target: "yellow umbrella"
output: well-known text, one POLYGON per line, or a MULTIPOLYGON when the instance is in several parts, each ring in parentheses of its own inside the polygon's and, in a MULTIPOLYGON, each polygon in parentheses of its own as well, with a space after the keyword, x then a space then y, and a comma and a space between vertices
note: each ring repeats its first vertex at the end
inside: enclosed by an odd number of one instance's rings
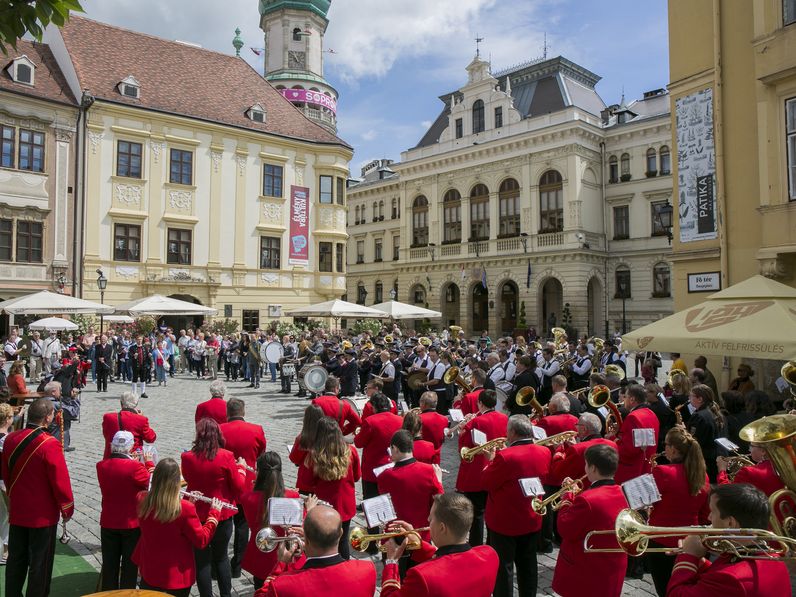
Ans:
POLYGON ((796 357, 796 289, 759 275, 757 275, 708 297, 706 301, 624 335, 623 347, 628 350, 650 350, 654 351, 779 360, 789 360, 796 357))

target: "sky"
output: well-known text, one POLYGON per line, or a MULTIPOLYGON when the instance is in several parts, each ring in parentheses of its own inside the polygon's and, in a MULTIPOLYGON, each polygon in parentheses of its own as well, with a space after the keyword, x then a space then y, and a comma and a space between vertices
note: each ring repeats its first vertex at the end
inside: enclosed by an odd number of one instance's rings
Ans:
MULTIPOLYGON (((618 103, 624 91, 627 101, 641 97, 643 92, 668 85, 668 41, 666 1, 662 0, 615 0, 609 4, 586 0, 333 0, 324 44, 326 51, 324 76, 338 91, 338 134, 356 149, 350 172, 355 178, 363 164, 382 157, 399 161, 401 152, 414 147, 443 108, 439 97, 466 84, 466 67, 475 54, 475 37, 481 37, 481 57, 491 61, 493 72, 542 56, 546 36, 548 57, 561 55, 603 77, 596 89, 607 104, 618 103)), ((264 46, 259 23, 258 0, 226 0, 222 3, 209 0, 81 0, 87 17, 166 38, 197 43, 211 50, 234 53, 231 41, 237 26, 246 45, 240 55, 261 73, 263 60, 250 49, 264 46)))

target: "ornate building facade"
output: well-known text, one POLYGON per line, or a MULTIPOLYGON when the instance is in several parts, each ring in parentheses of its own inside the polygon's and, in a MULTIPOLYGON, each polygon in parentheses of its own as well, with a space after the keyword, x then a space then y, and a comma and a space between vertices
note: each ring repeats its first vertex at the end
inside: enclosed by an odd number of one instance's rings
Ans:
POLYGON ((468 65, 468 84, 442 96, 443 110, 416 147, 403 152, 400 163, 377 161, 363 168, 362 179, 349 185, 348 297, 370 305, 390 298, 392 289, 397 300, 424 305, 443 313, 443 323, 459 325, 472 335, 487 329, 491 334, 510 333, 524 324, 540 331, 565 323, 581 334, 598 334, 648 323, 672 312, 668 232, 659 209, 671 201, 669 96, 662 90, 651 91, 638 101, 606 107, 594 88, 600 77, 562 57, 534 61, 492 75, 488 63, 477 57, 468 65))

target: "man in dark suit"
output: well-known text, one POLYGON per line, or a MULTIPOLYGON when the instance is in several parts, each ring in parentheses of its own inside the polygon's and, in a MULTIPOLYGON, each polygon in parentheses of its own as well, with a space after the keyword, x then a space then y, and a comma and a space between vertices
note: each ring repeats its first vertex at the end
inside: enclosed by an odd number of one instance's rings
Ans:
POLYGON ((514 388, 506 402, 505 408, 511 415, 518 414, 523 414, 530 415, 534 411, 530 405, 520 406, 516 404, 516 396, 520 389, 528 386, 533 387, 535 391, 539 391, 539 380, 535 372, 535 364, 530 356, 523 356, 517 359, 516 366, 517 373, 513 381, 514 388))
POLYGON ((338 374, 340 379, 341 387, 340 395, 343 397, 353 397, 356 393, 358 382, 358 367, 355 359, 356 355, 353 349, 349 349, 337 356, 340 364, 338 374))
POLYGON ((111 371, 113 350, 112 346, 109 344, 107 336, 102 335, 99 346, 96 347, 95 357, 97 361, 97 365, 96 369, 97 375, 97 392, 107 392, 107 382, 111 371))

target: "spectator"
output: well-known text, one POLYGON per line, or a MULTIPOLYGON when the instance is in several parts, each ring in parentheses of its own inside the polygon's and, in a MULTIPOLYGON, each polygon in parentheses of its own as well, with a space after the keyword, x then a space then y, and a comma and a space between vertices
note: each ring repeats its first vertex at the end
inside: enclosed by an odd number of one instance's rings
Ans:
POLYGON ((754 373, 749 365, 743 363, 738 366, 737 377, 732 380, 729 385, 729 390, 738 391, 744 396, 748 393, 755 389, 754 383, 752 382, 751 377, 753 377, 754 373))

